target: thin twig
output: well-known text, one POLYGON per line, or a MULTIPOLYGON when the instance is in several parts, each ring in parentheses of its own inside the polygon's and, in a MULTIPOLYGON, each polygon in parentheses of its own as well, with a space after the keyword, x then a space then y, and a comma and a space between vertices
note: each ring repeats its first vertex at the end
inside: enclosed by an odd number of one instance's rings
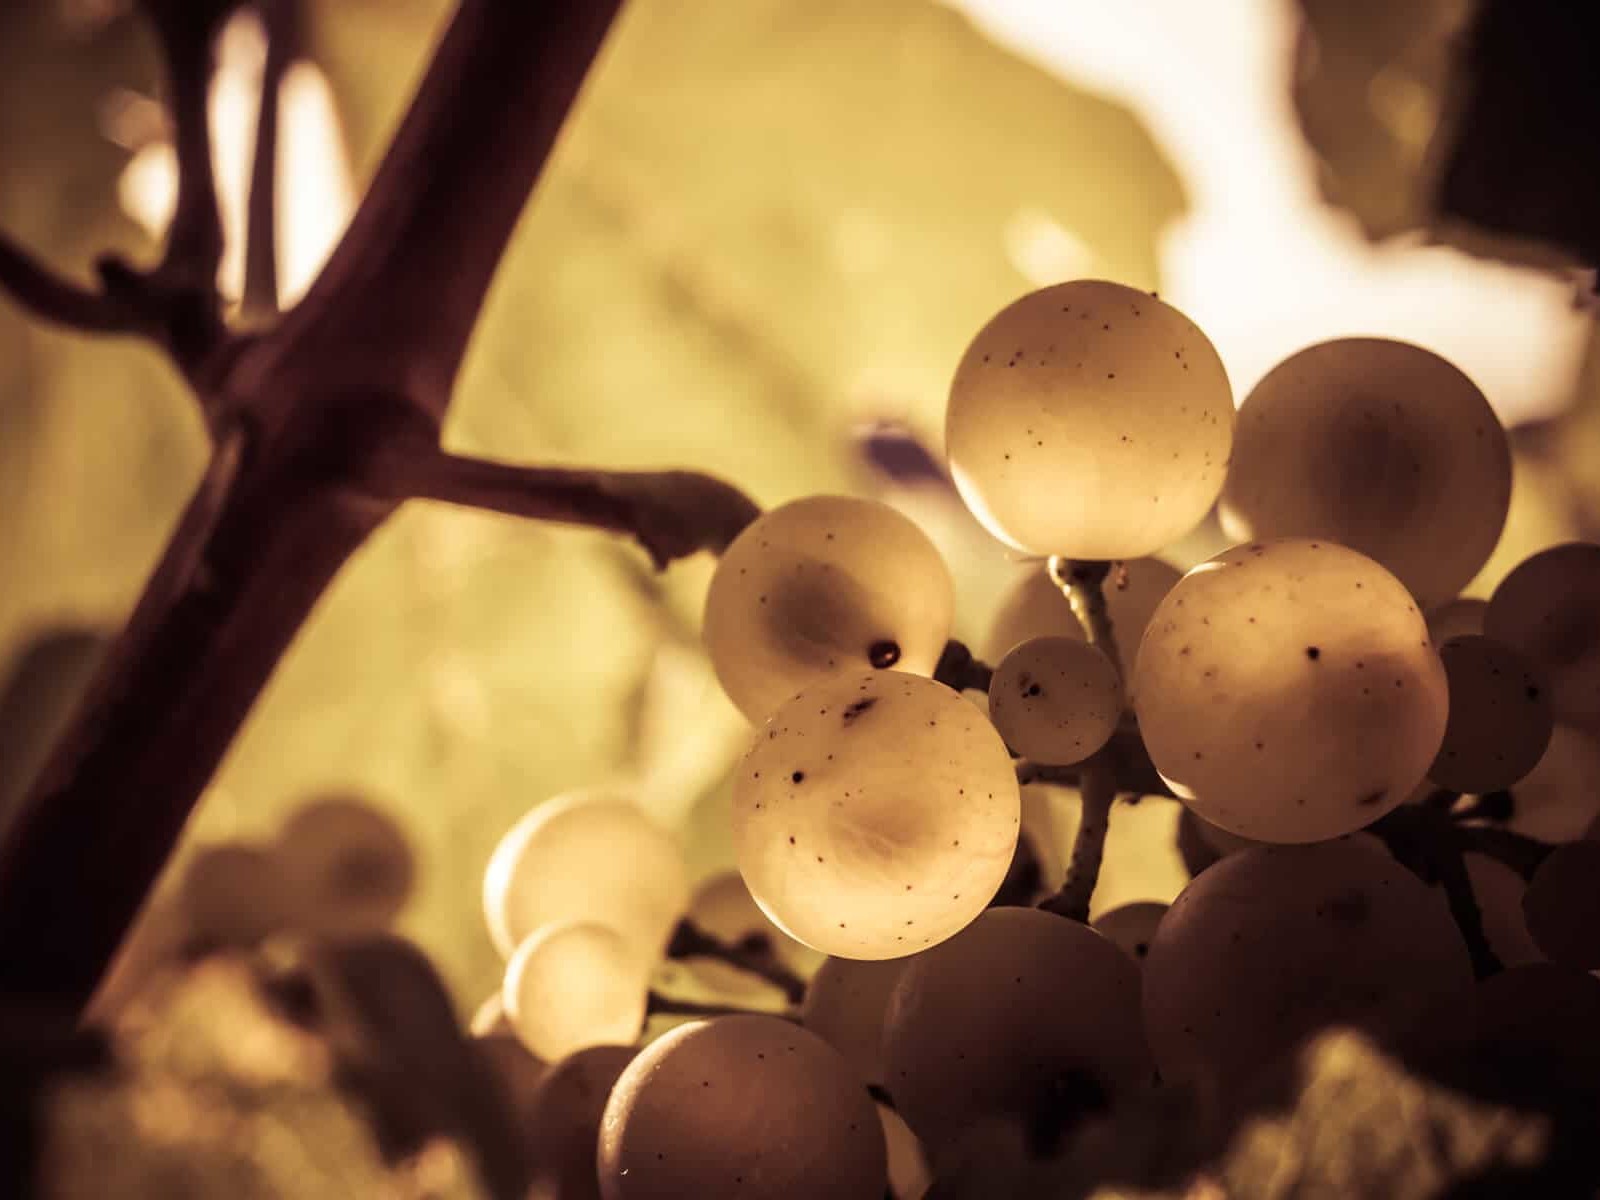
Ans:
POLYGON ((1091 759, 1083 768, 1080 788, 1082 799, 1080 820, 1065 880, 1060 890, 1039 905, 1041 909, 1081 922, 1086 922, 1102 862, 1111 809, 1116 795, 1114 774, 1106 764, 1091 759))
POLYGON ((1068 787, 1078 787, 1082 776, 1082 765, 1060 766, 1039 763, 1026 759, 1018 759, 1015 763, 1017 780, 1020 787, 1039 783, 1068 787))
POLYGON ((1497 826, 1457 826, 1457 834, 1464 850, 1487 856, 1514 870, 1526 880, 1531 878, 1556 846, 1497 826))
POLYGON ((39 319, 69 328, 97 333, 131 333, 140 331, 138 319, 106 295, 79 286, 57 276, 9 237, 0 232, 0 289, 11 295, 22 308, 39 319))
POLYGON ((714 959, 759 977, 782 991, 791 1004, 798 1004, 806 991, 806 982, 776 959, 768 945, 765 952, 742 943, 730 944, 705 931, 686 918, 678 923, 666 952, 668 957, 675 959, 698 957, 714 959))
POLYGON ((993 668, 975 657, 964 643, 951 638, 947 643, 935 668, 932 678, 958 691, 967 690, 988 691, 993 675, 993 668))
POLYGON ((244 275, 240 312, 247 324, 261 323, 277 315, 281 304, 277 274, 276 197, 281 83, 298 50, 297 7, 294 0, 262 0, 260 9, 268 40, 262 80, 246 216, 244 275))
POLYGON ((742 1008, 737 1006, 705 1003, 677 999, 652 990, 648 994, 646 1016, 661 1015, 712 1018, 727 1016, 747 1016, 753 1013, 798 1022, 798 1014, 792 1011, 778 1012, 742 1008))
POLYGON ((1463 861, 1462 845, 1454 830, 1446 828, 1431 843, 1435 871, 1445 893, 1451 913, 1462 934, 1476 977, 1481 980, 1502 971, 1503 965, 1489 943, 1483 924, 1482 912, 1463 861))
POLYGON ((1123 676, 1123 666, 1104 593, 1104 584, 1113 564, 1107 562, 1070 560, 1054 555, 1048 561, 1047 567, 1050 577, 1063 592, 1080 624, 1088 642, 1106 654, 1119 675, 1123 676))

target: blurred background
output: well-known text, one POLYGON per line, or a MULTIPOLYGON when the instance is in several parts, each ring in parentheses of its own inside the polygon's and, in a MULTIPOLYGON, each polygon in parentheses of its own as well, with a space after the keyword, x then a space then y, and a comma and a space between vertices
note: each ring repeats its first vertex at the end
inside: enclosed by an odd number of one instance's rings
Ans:
MULTIPOLYGON (((967 517, 942 478, 940 432, 947 381, 966 342, 989 315, 1027 289, 1085 275, 1160 291, 1215 340, 1240 400, 1273 363, 1327 336, 1382 333, 1447 355, 1477 381, 1515 434, 1518 479, 1504 543, 1471 591, 1481 595, 1522 556, 1600 525, 1600 377, 1591 276, 1558 244, 1452 219, 1441 122, 1460 119, 1457 37, 1473 13, 1468 0, 1137 0, 630 0, 505 258, 448 418, 452 447, 508 460, 712 471, 769 505, 819 490, 880 496, 918 520, 943 549, 959 582, 958 634, 980 649, 998 597, 1024 568, 967 517)), ((748 735, 698 645, 699 610, 713 563, 702 556, 657 576, 634 547, 594 534, 422 504, 406 507, 348 566, 286 659, 191 823, 188 845, 273 835, 310 799, 350 794, 391 817, 410 847, 413 886, 399 922, 440 965, 465 1012, 498 986, 501 968, 478 915, 482 870, 499 835, 532 805, 577 786, 625 785, 681 836, 697 877, 731 865, 725 780, 748 735)), ((125 619, 204 461, 204 434, 180 380, 153 349, 49 331, 0 298, 0 824, 12 809, 107 641, 125 619)), ((30 0, 0 7, 0 227, 78 277, 107 249, 148 261, 169 214, 176 182, 152 40, 120 0, 30 0)), ((297 60, 281 84, 279 274, 292 300, 335 242, 449 15, 445 0, 302 0, 297 60)), ((239 229, 266 42, 248 14, 225 30, 210 108, 226 218, 239 229)), ((1177 806, 1152 803, 1119 815, 1097 908, 1174 894, 1186 877, 1171 842, 1177 806)), ((1034 818, 1070 839, 1075 799, 1034 797, 1034 818)), ((1171 554, 1184 567, 1221 544, 1204 528, 1171 554)), ((242 264, 228 257, 222 286, 237 296, 242 264)))

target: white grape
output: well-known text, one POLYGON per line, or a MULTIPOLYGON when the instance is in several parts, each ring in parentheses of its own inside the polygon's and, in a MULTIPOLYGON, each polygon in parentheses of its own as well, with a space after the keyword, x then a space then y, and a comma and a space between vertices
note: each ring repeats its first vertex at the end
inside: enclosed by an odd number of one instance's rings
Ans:
POLYGON ((598 1156, 601 1192, 605 1200, 682 1200, 686 1197, 736 1196, 764 1200, 881 1200, 886 1182, 886 1150, 881 1124, 859 1079, 832 1048, 815 1035, 779 1018, 751 1015, 692 1022, 672 1030, 645 1048, 616 1081, 603 1115, 598 1156))
POLYGON ((1165 1081, 1233 1087, 1293 1049, 1304 1037, 1329 1024, 1351 1024, 1381 1032, 1402 1032, 1437 1005, 1471 987, 1471 964, 1444 897, 1363 839, 1341 839, 1308 846, 1267 846, 1230 855, 1199 874, 1179 896, 1161 922, 1144 963, 1144 1015, 1153 1050, 1165 1081))
POLYGON ((1141 643, 1132 683, 1133 703, 1150 757, 1158 771, 1202 818, 1234 834, 1270 842, 1309 842, 1334 837, 1365 826, 1402 802, 1423 779, 1439 748, 1446 724, 1448 693, 1444 670, 1428 639, 1425 624, 1407 590, 1382 567, 1354 551, 1326 542, 1290 540, 1239 546, 1191 570, 1162 602, 1141 643))
POLYGON ((801 1023, 833 1046, 858 1073, 866 1084, 884 1084, 881 1050, 883 1022, 890 995, 910 958, 873 961, 827 958, 808 985, 801 1010, 801 1023))
POLYGON ((1099 915, 1090 923, 1092 927, 1120 948, 1140 965, 1147 955, 1159 923, 1169 906, 1158 901, 1137 901, 1122 905, 1099 915))
POLYGON ((534 808, 504 835, 494 851, 485 874, 483 904, 488 929, 499 953, 508 957, 528 935, 547 923, 563 920, 594 920, 612 927, 648 959, 659 954, 689 901, 687 872, 675 841, 624 796, 582 791, 554 798, 534 808))
POLYGON ((1499 539, 1509 509, 1511 461, 1507 437, 1481 391, 1450 362, 1418 346, 1377 338, 1341 338, 1302 349, 1271 370, 1240 405, 1233 457, 1220 509, 1224 531, 1238 540, 1301 537, 1340 542, 1385 565, 1428 607, 1455 596, 1487 560, 1499 539))
POLYGON ((1449 687, 1449 710, 1444 738, 1428 776, 1436 785, 1454 791, 1479 793, 1507 788, 1531 772, 1547 749, 1554 727, 1548 690, 1537 680, 1523 656, 1511 647, 1479 634, 1450 639, 1438 649, 1449 687))
POLYGON ((534 1176, 530 1199, 547 1197, 551 1200, 600 1200, 597 1160, 600 1125, 612 1087, 639 1051, 631 1046, 600 1045, 578 1051, 550 1067, 531 1097, 523 1127, 534 1176))
POLYGON ((962 1131, 991 1116, 1027 1119, 1043 1115, 1063 1094, 1087 1097, 1094 1106, 1111 1105, 1143 1087, 1153 1077, 1139 1014, 1140 973, 1132 960, 1102 935, 1080 923, 1035 909, 999 907, 987 910, 963 932, 913 959, 894 990, 886 1019, 883 1049, 888 1088, 901 1114, 928 1146, 943 1146, 962 1131))
POLYGON ((989 690, 989 717, 1008 745, 1018 753, 1046 765, 1080 762, 1100 749, 1114 732, 1123 707, 1122 684, 1116 668, 1102 651, 1086 642, 1065 637, 1039 637, 1015 646, 997 666, 989 690))
POLYGON ((502 996, 507 1020, 530 1052, 550 1063, 589 1046, 630 1043, 638 1037, 646 1014, 649 972, 632 946, 609 927, 589 922, 563 921, 542 926, 519 946, 507 964, 502 996))
POLYGON ((940 683, 894 671, 842 676, 815 684, 782 706, 756 738, 735 773, 733 831, 737 861, 751 894, 775 923, 805 944, 834 956, 865 959, 892 958, 912 953, 949 937, 980 913, 1005 876, 1016 845, 1021 804, 1012 761, 998 734, 977 709, 940 683))
MULTIPOLYGON (((992 621, 985 647, 985 658, 996 663, 1017 645, 1036 637, 1061 636, 1083 641, 1085 634, 1064 593, 1041 563, 1036 563, 1012 584, 992 621)), ((1163 560, 1145 557, 1128 560, 1108 575, 1103 589, 1114 640, 1130 657, 1136 650, 1150 617, 1166 593, 1175 585, 1183 573, 1163 560)))
POLYGON ((969 509, 993 535, 1023 552, 1097 560, 1129 559, 1153 553, 1184 535, 1206 515, 1222 486, 1232 440, 1234 406, 1224 366, 1204 334, 1184 314, 1146 293, 1105 281, 1079 280, 1037 290, 1006 307, 978 332, 955 371, 946 417, 946 443, 954 480, 969 509))
POLYGON ((954 587, 948 568, 931 540, 908 518, 879 501, 816 495, 769 510, 744 530, 721 556, 707 594, 703 636, 719 681, 736 706, 753 722, 764 721, 783 702, 817 679, 872 667, 931 675, 946 644, 953 615, 954 587))
POLYGON ((1541 551, 1519 564, 1496 588, 1485 616, 1485 633, 1522 652, 1549 686, 1556 719, 1583 728, 1600 729, 1600 546, 1584 543, 1570 543, 1541 551))

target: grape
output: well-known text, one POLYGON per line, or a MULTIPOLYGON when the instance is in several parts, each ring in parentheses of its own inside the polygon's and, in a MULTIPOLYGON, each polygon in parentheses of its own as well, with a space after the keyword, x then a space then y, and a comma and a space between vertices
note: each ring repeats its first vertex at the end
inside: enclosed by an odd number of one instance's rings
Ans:
POLYGON ((1449 688, 1448 715, 1443 741, 1428 775, 1437 786, 1459 792, 1485 792, 1507 788, 1532 770, 1548 748, 1553 726, 1549 695, 1531 673, 1527 662, 1519 652, 1491 638, 1473 635, 1455 638, 1441 645, 1439 652, 1449 688))
POLYGON ((1548 748, 1533 769, 1512 788, 1512 816, 1505 826, 1514 832, 1551 842, 1567 842, 1581 837, 1587 825, 1600 816, 1600 791, 1593 783, 1600 775, 1600 743, 1581 731, 1559 724, 1555 725, 1548 748))
POLYGON ((1179 311, 1140 291, 1104 281, 1078 280, 1035 291, 1005 308, 976 335, 955 372, 946 417, 946 443, 954 480, 966 505, 992 534, 1023 552, 1097 560, 1127 559, 1154 553, 1183 535, 1204 518, 1220 491, 1232 441, 1234 408, 1224 366, 1204 334, 1179 311))
POLYGON ((807 988, 801 1012, 802 1024, 834 1047, 868 1084, 884 1084, 881 1050, 883 1022, 889 996, 910 959, 870 961, 830 958, 825 960, 807 988))
POLYGON ((1091 926, 1140 964, 1145 959, 1159 923, 1169 906, 1164 903, 1153 901, 1138 901, 1119 906, 1100 915, 1092 921, 1091 926))
POLYGON ((596 1161, 602 1116, 612 1087, 639 1051, 630 1046, 601 1045, 580 1050, 554 1065, 544 1076, 532 1097, 524 1123, 534 1178, 532 1196, 549 1196, 556 1200, 599 1200, 600 1192, 596 1161))
POLYGON ((413 856, 405 835, 393 819, 356 797, 330 796, 302 805, 286 822, 279 835, 279 856, 284 864, 287 890, 297 911, 298 924, 310 931, 334 937, 383 932, 394 922, 412 891, 415 873, 413 856))
POLYGON ((1528 885, 1518 873, 1495 859, 1475 852, 1463 854, 1463 861, 1474 896, 1480 911, 1485 937, 1495 956, 1507 967, 1545 960, 1545 956, 1531 938, 1523 912, 1523 900, 1528 885))
POLYGON ((476 1037, 486 1037, 513 1032, 505 1011, 502 990, 496 990, 483 1001, 474 1012, 468 1024, 469 1032, 476 1037))
POLYGON ((1549 686, 1556 720, 1592 730, 1600 725, 1600 546, 1573 542, 1544 550, 1521 563, 1499 584, 1490 600, 1484 627, 1489 635, 1521 651, 1549 686))
POLYGON ((1020 754, 1045 764, 1067 764, 1081 761, 1100 749, 1114 732, 1122 709, 1122 686, 1117 670, 1101 650, 1083 641, 1062 637, 1040 637, 1018 644, 995 669, 989 692, 989 717, 1008 745, 1020 754))
MULTIPOLYGON (((486 1035, 475 1035, 470 1042, 471 1051, 497 1081, 509 1110, 524 1121, 531 1112, 534 1098, 549 1069, 546 1063, 532 1055, 513 1032, 496 1032, 486 1035)), ((592 1163, 593 1151, 591 1147, 590 1158, 592 1163)))
POLYGON ((1244 837, 1212 824, 1194 815, 1195 828, 1204 842, 1219 856, 1225 856, 1271 843, 1244 837))
POLYGON ((500 954, 508 957, 528 935, 547 923, 568 919, 602 921, 627 939, 643 957, 658 956, 689 901, 689 887, 685 866, 674 840, 625 797, 597 792, 578 792, 554 798, 531 810, 504 835, 492 855, 485 875, 483 901, 488 930, 500 954))
POLYGON ((178 903, 185 916, 191 937, 203 947, 249 947, 292 923, 296 915, 293 895, 286 889, 284 864, 275 847, 240 841, 211 844, 196 851, 189 860, 179 883, 178 903))
POLYGON ((1359 553, 1327 542, 1289 540, 1236 547, 1190 571, 1160 604, 1140 647, 1132 683, 1133 703, 1153 765, 1203 819, 1238 835, 1269 842, 1308 842, 1331 838, 1366 825, 1401 803, 1423 778, 1439 747, 1446 723, 1447 689, 1444 671, 1426 636, 1426 626, 1407 592, 1393 576, 1359 553))
MULTIPOLYGON (((1042 565, 1036 563, 1011 586, 993 620, 986 645, 986 658, 997 662, 1019 643, 1038 637, 1059 636, 1085 640, 1083 630, 1063 592, 1042 565)), ((1130 654, 1136 649, 1149 620, 1161 600, 1181 576, 1180 570, 1157 558, 1136 558, 1123 563, 1121 570, 1113 571, 1104 584, 1107 611, 1116 643, 1130 654)))
POLYGON ((1506 1060, 1522 1066, 1530 1062, 1566 1067, 1587 1078, 1589 1086, 1600 1067, 1600 1042, 1594 1035, 1600 1027, 1600 981, 1580 970, 1547 963, 1518 966, 1493 975, 1477 985, 1474 995, 1478 1043, 1499 1052, 1506 1060))
POLYGON ((902 1118, 892 1109, 880 1103, 876 1106, 886 1144, 889 1191, 893 1200, 921 1200, 934 1182, 925 1152, 919 1140, 902 1118))
POLYGON ((1014 767, 998 735, 977 709, 941 683, 895 671, 842 676, 815 684, 778 709, 740 764, 734 783, 733 835, 738 864, 753 897, 781 928, 813 948, 839 957, 879 959, 906 955, 948 938, 979 913, 1006 875, 1016 843, 1020 805, 1014 767))
POLYGON ((935 669, 949 634, 954 604, 954 583, 936 547, 912 521, 879 501, 815 495, 766 512, 739 535, 720 558, 707 595, 703 635, 717 675, 728 696, 751 722, 760 722, 801 689, 822 678, 874 666, 927 675, 935 669))
POLYGON ((1427 621, 1430 639, 1437 646, 1441 646, 1447 641, 1456 637, 1483 634, 1488 602, 1480 598, 1460 597, 1427 611, 1427 621))
POLYGON ((633 946, 611 928, 590 922, 562 921, 544 925, 517 948, 507 965, 503 988, 506 1017, 531 1053, 551 1063, 588 1046, 633 1042, 638 1037, 646 1014, 648 970, 633 946))
POLYGON ((983 1118, 999 1116, 1030 1120, 1047 1115, 1051 1104, 1076 1102, 1096 1109, 1112 1103, 1151 1080, 1151 1065, 1139 1019, 1139 970, 1114 944, 1085 925, 1035 909, 1002 907, 987 910, 963 932, 912 959, 890 999, 883 1048, 888 1087, 902 1116, 928 1146, 939 1146, 983 1118))
POLYGON ((1600 969, 1600 842, 1583 840, 1556 847, 1536 870, 1523 897, 1523 910, 1532 940, 1552 962, 1584 970, 1600 969))
POLYGON ((685 1197, 741 1196, 757 1200, 881 1200, 886 1181, 886 1152, 881 1125, 861 1082, 833 1049, 815 1035, 778 1018, 750 1014, 689 1023, 672 1030, 643 1050, 618 1080, 604 1109, 599 1148, 601 1192, 606 1200, 681 1200, 685 1197))
POLYGON ((1180 894, 1161 923, 1144 964, 1144 1014, 1155 1057, 1167 1081, 1234 1086, 1295 1047, 1306 1036, 1328 1024, 1351 1024, 1381 1032, 1403 1032, 1437 1004, 1471 986, 1472 972, 1467 952, 1443 897, 1361 839, 1342 839, 1308 846, 1268 846, 1233 854, 1204 871, 1180 894))
POLYGON ((1240 406, 1234 453, 1222 499, 1223 530, 1238 540, 1301 537, 1336 541, 1376 560, 1397 576, 1426 607, 1453 598, 1487 560, 1500 537, 1510 505, 1511 458, 1506 436, 1482 392, 1450 362, 1413 344, 1374 338, 1342 338, 1311 346, 1287 358, 1266 375, 1240 406))

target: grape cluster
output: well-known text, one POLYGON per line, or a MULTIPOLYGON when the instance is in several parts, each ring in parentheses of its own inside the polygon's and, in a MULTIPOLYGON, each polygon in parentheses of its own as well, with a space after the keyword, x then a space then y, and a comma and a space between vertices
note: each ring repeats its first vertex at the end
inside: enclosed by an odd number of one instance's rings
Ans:
POLYGON ((1349 337, 1302 350, 1270 372, 1237 407, 1220 357, 1194 323, 1155 296, 1105 281, 1075 281, 1025 295, 980 329, 954 373, 945 431, 952 477, 974 518, 1028 560, 984 640, 993 674, 951 649, 953 581, 929 537, 886 503, 821 495, 761 515, 728 547, 708 588, 703 637, 721 686, 754 727, 732 776, 731 833, 738 871, 692 888, 677 842, 628 795, 585 793, 542 803, 507 833, 489 864, 483 896, 488 927, 507 964, 500 1002, 476 1023, 485 1037, 515 1036, 547 1069, 528 1103, 532 1142, 552 1195, 613 1200, 694 1196, 861 1199, 922 1195, 956 1146, 979 1143, 1042 1159, 1162 1093, 1184 1092, 1225 1113, 1320 1028, 1351 1026, 1392 1047, 1423 1040, 1539 1053, 1561 1045, 1530 1013, 1594 1014, 1600 953, 1600 801, 1590 788, 1600 753, 1600 546, 1560 546, 1532 556, 1485 599, 1459 595, 1489 559, 1508 513, 1511 460, 1506 436, 1478 387, 1438 355, 1401 342, 1349 337), (1088 913, 1117 794, 1168 795, 1183 804, 1193 879, 1178 893, 1088 913), (1054 826, 1025 803, 1019 779, 1078 788, 1082 809, 1072 846, 1044 844, 1054 826), (1185 572, 1157 557, 1215 510, 1234 546, 1185 572), (1066 864, 1059 892, 1040 876, 1050 863, 1066 864), (690 980, 693 1003, 664 995, 690 980))

